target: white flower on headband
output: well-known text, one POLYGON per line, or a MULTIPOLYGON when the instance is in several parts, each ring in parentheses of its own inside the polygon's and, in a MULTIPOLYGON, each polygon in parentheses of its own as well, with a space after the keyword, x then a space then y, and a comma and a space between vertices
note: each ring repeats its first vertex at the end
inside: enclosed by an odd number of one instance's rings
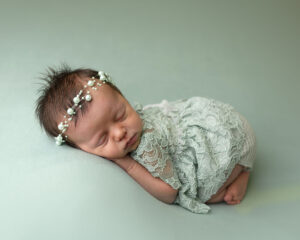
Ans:
MULTIPOLYGON (((69 116, 67 120, 64 121, 59 123, 58 128, 61 133, 56 137, 55 136, 56 144, 57 145, 62 145, 65 141, 62 134, 66 131, 69 126, 68 121, 69 123, 72 119, 72 115, 76 115, 76 109, 77 107, 81 108, 80 102, 84 100, 88 102, 92 101, 92 95, 91 97, 90 91, 86 91, 86 95, 84 96, 80 96, 82 95, 84 90, 88 87, 90 87, 94 90, 96 90, 101 86, 107 82, 112 82, 110 76, 102 71, 98 72, 99 79, 94 77, 92 77, 92 79, 88 81, 87 85, 84 85, 84 88, 80 90, 78 94, 73 98, 74 105, 72 107, 67 109, 67 113, 69 116), (96 82, 96 87, 95 85, 96 82)), ((67 115, 64 116, 65 120, 67 116, 67 115)), ((67 138, 67 136, 64 137, 67 138)))
POLYGON ((60 145, 64 142, 65 142, 62 137, 60 133, 56 138, 55 136, 56 144, 56 145, 60 145))

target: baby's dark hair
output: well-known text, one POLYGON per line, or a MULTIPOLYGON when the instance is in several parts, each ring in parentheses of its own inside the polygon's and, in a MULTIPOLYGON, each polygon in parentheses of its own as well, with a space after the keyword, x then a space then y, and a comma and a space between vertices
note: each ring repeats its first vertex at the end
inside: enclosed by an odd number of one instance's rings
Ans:
MULTIPOLYGON (((64 62, 61 66, 56 69, 52 67, 48 67, 46 73, 42 73, 42 76, 38 79, 45 81, 41 88, 37 91, 40 95, 36 102, 35 114, 38 119, 40 124, 44 129, 48 136, 55 137, 60 133, 58 126, 60 117, 67 114, 67 109, 73 106, 73 99, 79 92, 87 82, 87 79, 94 77, 99 79, 98 71, 92 69, 78 68, 73 70, 64 62)), ((83 100, 82 107, 77 110, 75 116, 74 114, 71 120, 77 122, 79 114, 84 115, 90 105, 85 103, 87 102, 83 100)), ((120 90, 111 82, 106 82, 106 84, 123 96, 120 90)), ((80 148, 67 137, 66 144, 75 148, 80 148)))

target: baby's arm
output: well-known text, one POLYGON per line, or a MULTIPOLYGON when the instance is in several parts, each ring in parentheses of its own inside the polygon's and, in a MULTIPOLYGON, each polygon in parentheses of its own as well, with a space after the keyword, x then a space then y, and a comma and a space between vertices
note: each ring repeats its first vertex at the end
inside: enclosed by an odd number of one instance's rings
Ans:
POLYGON ((153 177, 149 171, 144 167, 133 159, 128 154, 126 157, 112 160, 113 161, 123 169, 139 184, 148 192, 156 198, 166 203, 170 204, 174 202, 176 198, 178 191, 179 190, 174 189, 168 184, 163 181, 159 178, 157 178, 153 177))

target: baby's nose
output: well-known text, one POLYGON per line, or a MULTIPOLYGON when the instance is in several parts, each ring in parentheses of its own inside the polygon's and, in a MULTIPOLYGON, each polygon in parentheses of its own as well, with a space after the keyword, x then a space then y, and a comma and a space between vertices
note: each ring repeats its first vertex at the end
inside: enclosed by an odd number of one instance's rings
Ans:
POLYGON ((126 132, 125 128, 117 128, 115 132, 115 137, 116 141, 120 141, 126 136, 126 132))

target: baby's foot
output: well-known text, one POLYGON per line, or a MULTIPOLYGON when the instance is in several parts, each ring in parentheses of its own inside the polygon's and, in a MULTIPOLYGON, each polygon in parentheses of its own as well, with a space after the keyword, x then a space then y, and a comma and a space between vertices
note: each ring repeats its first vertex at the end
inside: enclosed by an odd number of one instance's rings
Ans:
POLYGON ((243 198, 246 192, 247 188, 248 181, 250 173, 248 172, 242 172, 235 180, 227 189, 226 193, 224 197, 224 201, 228 204, 232 205, 239 204, 240 202, 243 198))

